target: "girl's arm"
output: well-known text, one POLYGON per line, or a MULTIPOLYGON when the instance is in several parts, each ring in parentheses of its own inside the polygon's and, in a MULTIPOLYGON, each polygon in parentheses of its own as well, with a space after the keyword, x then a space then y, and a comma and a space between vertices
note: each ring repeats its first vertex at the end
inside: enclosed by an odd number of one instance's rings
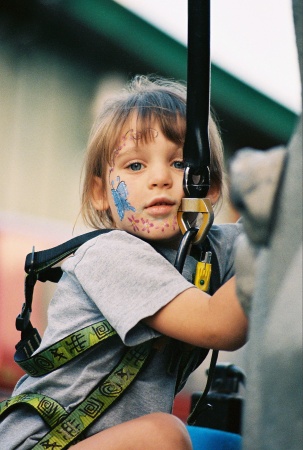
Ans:
POLYGON ((212 297, 197 288, 191 288, 183 292, 176 297, 168 304, 151 317, 148 317, 143 321, 152 328, 165 335, 187 343, 206 348, 211 348, 221 350, 236 350, 245 344, 248 324, 246 317, 240 305, 236 295, 235 276, 226 282, 212 297))

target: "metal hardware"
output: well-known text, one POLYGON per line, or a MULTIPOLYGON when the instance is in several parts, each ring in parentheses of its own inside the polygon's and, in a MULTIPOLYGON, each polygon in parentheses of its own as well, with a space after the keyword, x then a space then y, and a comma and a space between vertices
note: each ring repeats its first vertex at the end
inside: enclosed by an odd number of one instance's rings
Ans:
POLYGON ((186 214, 195 213, 202 214, 202 222, 199 228, 197 234, 193 237, 192 244, 198 244, 204 240, 213 222, 214 215, 211 203, 208 198, 183 198, 181 202, 177 216, 178 224, 182 233, 185 234, 192 226, 186 218, 186 214))

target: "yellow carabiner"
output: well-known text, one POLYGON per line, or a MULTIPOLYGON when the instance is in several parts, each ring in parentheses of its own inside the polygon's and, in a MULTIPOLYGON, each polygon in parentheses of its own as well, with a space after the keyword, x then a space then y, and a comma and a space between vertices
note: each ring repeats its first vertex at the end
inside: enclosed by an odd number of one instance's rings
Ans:
POLYGON ((177 214, 177 218, 179 227, 183 235, 192 225, 185 219, 184 214, 189 213, 198 213, 202 214, 202 221, 198 231, 192 242, 194 244, 198 244, 204 240, 209 230, 212 225, 214 217, 213 209, 209 198, 183 198, 177 214))

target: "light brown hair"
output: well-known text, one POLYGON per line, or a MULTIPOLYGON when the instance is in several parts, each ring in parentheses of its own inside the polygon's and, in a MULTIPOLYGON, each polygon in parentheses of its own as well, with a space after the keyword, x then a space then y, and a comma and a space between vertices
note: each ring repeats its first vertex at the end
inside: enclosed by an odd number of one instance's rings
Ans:
MULTIPOLYGON (((86 153, 81 211, 82 217, 87 224, 95 228, 106 227, 114 227, 110 210, 98 211, 94 208, 91 200, 95 176, 101 177, 104 187, 106 182, 106 168, 112 161, 113 154, 121 138, 121 131, 124 125, 131 115, 135 112, 138 129, 141 133, 141 138, 147 141, 152 138, 149 133, 151 121, 155 121, 159 124, 161 131, 168 140, 180 145, 184 144, 186 125, 186 87, 182 83, 161 78, 142 76, 135 76, 122 92, 105 103, 93 126, 90 136, 86 153)), ((210 173, 210 185, 218 189, 222 198, 223 192, 224 160, 220 133, 213 117, 211 115, 209 126, 209 136, 211 152, 210 173)))

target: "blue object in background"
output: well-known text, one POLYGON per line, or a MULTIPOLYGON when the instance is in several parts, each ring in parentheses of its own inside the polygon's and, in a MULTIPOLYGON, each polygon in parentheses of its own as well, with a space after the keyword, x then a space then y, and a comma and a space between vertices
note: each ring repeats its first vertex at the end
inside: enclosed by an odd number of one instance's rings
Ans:
POLYGON ((187 426, 187 429, 190 435, 193 447, 193 450, 241 450, 242 437, 240 435, 224 431, 207 428, 192 426, 187 426))

